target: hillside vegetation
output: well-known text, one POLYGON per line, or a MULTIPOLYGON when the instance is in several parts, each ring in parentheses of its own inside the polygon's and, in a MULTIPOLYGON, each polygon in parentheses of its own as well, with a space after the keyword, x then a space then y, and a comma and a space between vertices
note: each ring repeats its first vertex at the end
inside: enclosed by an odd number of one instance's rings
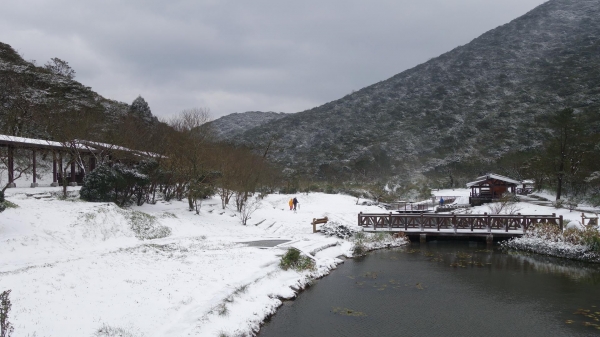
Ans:
POLYGON ((589 112, 597 115, 600 99, 600 0, 552 0, 511 22, 486 33, 467 44, 390 78, 318 107, 281 118, 247 130, 241 137, 235 136, 232 141, 261 147, 274 140, 275 147, 271 153, 273 160, 309 176, 324 179, 377 179, 381 177, 394 177, 399 181, 414 181, 425 176, 445 184, 453 185, 491 169, 503 158, 541 149, 545 141, 546 126, 539 119, 564 108, 574 108, 576 113, 589 112))

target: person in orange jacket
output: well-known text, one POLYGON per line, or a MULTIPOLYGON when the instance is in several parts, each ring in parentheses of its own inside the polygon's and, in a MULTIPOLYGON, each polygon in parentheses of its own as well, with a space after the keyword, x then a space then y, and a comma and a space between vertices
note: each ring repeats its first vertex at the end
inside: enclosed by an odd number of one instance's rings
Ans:
POLYGON ((293 199, 290 199, 288 205, 289 203, 290 210, 294 209, 293 208, 293 199))

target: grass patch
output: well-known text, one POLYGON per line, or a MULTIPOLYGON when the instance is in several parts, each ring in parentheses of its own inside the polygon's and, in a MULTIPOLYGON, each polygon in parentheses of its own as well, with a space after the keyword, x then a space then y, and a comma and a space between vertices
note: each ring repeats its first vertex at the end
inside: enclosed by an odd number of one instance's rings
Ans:
POLYGON ((20 207, 16 204, 10 201, 6 200, 4 200, 1 204, 5 209, 14 208, 18 208, 20 207))
POLYGON ((113 327, 106 324, 104 324, 94 333, 93 337, 137 337, 138 335, 119 327, 113 327))
POLYGON ((156 217, 140 211, 123 210, 124 214, 123 214, 127 219, 131 228, 138 239, 142 240, 146 240, 166 237, 171 235, 171 230, 169 227, 159 224, 156 217))
POLYGON ((292 269, 299 271, 306 270, 312 270, 315 268, 315 264, 313 260, 309 257, 302 254, 298 249, 294 248, 290 248, 282 257, 280 261, 280 267, 285 270, 292 269))

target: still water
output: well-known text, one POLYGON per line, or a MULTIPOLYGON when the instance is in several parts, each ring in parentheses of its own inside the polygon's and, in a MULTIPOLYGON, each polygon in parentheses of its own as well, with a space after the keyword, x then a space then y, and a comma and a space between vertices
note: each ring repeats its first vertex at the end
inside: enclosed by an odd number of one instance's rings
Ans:
POLYGON ((294 301, 287 301, 261 330, 259 337, 283 336, 600 336, 600 266, 534 255, 507 253, 475 243, 430 242, 426 244, 413 244, 405 248, 376 251, 363 258, 347 261, 326 277, 317 281, 294 301))

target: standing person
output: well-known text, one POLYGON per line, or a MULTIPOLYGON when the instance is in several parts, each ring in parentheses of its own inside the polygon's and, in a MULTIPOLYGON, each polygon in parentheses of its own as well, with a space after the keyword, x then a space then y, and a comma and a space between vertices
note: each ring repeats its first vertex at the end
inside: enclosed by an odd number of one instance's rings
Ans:
POLYGON ((444 201, 443 197, 441 197, 439 202, 440 206, 443 206, 444 205, 444 201))
POLYGON ((299 202, 295 196, 293 199, 293 210, 295 211, 297 210, 297 206, 299 203, 299 202))
POLYGON ((295 199, 290 199, 288 205, 289 203, 290 210, 292 210, 294 205, 294 201, 293 200, 295 199))

